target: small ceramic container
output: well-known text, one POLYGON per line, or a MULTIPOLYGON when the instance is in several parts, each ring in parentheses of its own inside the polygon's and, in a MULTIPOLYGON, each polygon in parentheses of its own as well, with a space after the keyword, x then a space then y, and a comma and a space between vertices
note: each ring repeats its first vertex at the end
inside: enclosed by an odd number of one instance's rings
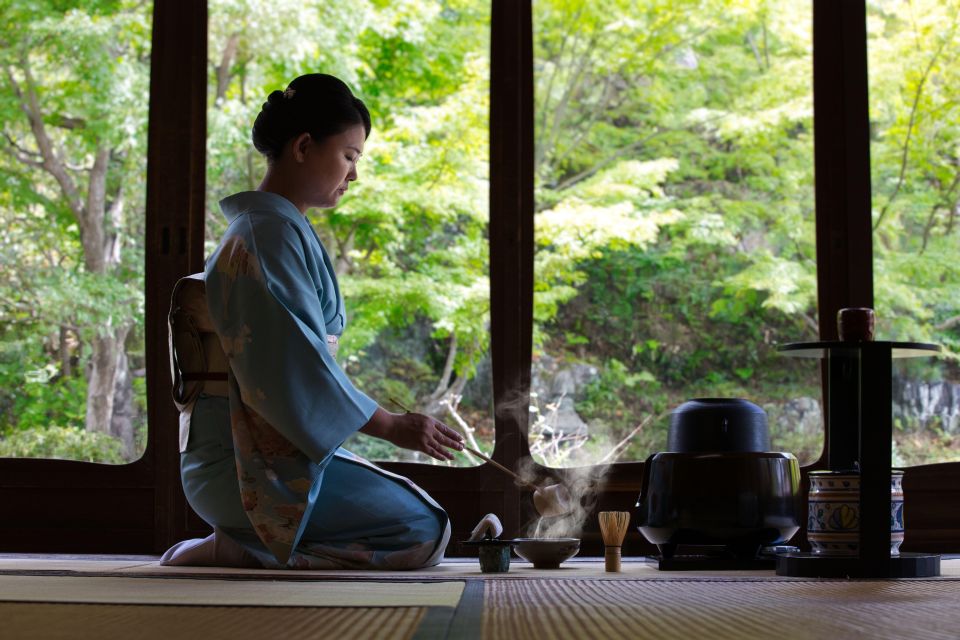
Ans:
POLYGON ((875 334, 875 312, 869 308, 843 308, 838 311, 837 318, 839 339, 844 342, 869 342, 874 340, 875 334))
POLYGON ((483 541, 486 543, 479 545, 479 561, 482 573, 504 573, 509 571, 510 565, 511 545, 509 541, 483 541))
MULTIPOLYGON (((854 472, 815 471, 810 473, 810 487, 808 503, 808 521, 807 534, 813 553, 828 556, 856 556, 859 551, 860 517, 860 475, 854 472)), ((902 485, 903 472, 894 470, 891 474, 891 556, 898 556, 900 546, 904 538, 904 524, 903 513, 904 501, 902 485)))

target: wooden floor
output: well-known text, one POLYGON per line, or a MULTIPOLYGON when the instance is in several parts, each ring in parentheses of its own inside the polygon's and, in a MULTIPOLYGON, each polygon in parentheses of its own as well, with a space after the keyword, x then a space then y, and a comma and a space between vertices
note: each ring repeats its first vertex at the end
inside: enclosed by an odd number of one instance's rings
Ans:
POLYGON ((835 638, 959 638, 960 630, 960 559, 944 559, 942 578, 923 580, 814 580, 776 577, 771 571, 707 572, 659 572, 653 562, 627 561, 621 574, 605 573, 600 559, 574 559, 558 570, 539 570, 516 560, 507 574, 481 574, 476 561, 449 561, 430 569, 416 572, 282 571, 160 567, 154 557, 0 555, 0 636, 13 639, 134 638, 154 640, 232 638, 434 638, 473 639, 554 638, 788 638, 824 640, 835 638))

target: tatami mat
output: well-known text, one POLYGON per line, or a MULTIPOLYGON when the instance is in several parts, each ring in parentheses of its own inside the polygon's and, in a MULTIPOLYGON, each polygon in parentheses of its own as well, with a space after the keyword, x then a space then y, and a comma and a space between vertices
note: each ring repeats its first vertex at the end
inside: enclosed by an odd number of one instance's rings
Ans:
POLYGON ((122 604, 299 607, 456 607, 464 588, 464 582, 399 583, 395 582, 332 582, 283 580, 277 581, 190 579, 175 578, 159 579, 128 577, 106 577, 39 575, 0 575, 0 601, 122 604))
POLYGON ((70 557, 64 558, 56 557, 9 556, 0 558, 0 572, 19 571, 66 572, 90 570, 94 568, 102 572, 114 572, 141 567, 146 567, 159 564, 155 558, 144 560, 127 560, 101 559, 95 557, 81 558, 70 557))
MULTIPOLYGON (((746 579, 781 580, 797 580, 797 578, 777 578, 772 570, 760 571, 659 571, 655 562, 634 558, 624 558, 622 573, 605 573, 603 559, 576 558, 563 564, 559 569, 547 570, 536 569, 529 563, 513 558, 509 573, 485 574, 480 571, 477 559, 447 559, 438 566, 415 571, 389 572, 385 571, 236 569, 215 567, 163 567, 158 562, 103 560, 94 558, 43 558, 8 556, 0 557, 0 575, 45 575, 49 574, 101 576, 154 576, 176 578, 228 578, 238 580, 277 580, 412 581, 483 579, 578 579, 601 578, 607 580, 700 580, 737 581, 746 579)), ((960 579, 960 559, 943 559, 941 563, 942 579, 960 579)))
POLYGON ((416 572, 280 571, 160 567, 155 560, 136 558, 21 557, 10 555, 0 558, 0 638, 114 638, 156 640, 191 638, 243 640, 267 637, 379 638, 481 640, 531 639, 702 638, 726 640, 776 637, 791 640, 845 638, 960 638, 960 558, 942 560, 943 578, 914 580, 823 580, 776 577, 772 571, 728 572, 657 571, 655 563, 628 559, 621 574, 606 574, 599 559, 575 559, 558 570, 535 570, 527 563, 515 561, 508 574, 481 574, 476 560, 446 561, 437 567, 416 572))
POLYGON ((0 603, 0 637, 20 640, 69 640, 88 639, 159 640, 218 640, 328 638, 343 640, 363 639, 406 640, 414 634, 424 617, 426 610, 422 608, 332 608, 204 607, 166 606, 75 604, 0 603))
POLYGON ((534 581, 486 581, 482 622, 484 640, 530 639, 565 639, 708 638, 712 640, 788 639, 793 640, 819 640, 843 638, 956 640, 960 634, 960 581, 705 582, 689 581, 654 582, 638 580, 616 581, 586 580, 538 580, 534 581))

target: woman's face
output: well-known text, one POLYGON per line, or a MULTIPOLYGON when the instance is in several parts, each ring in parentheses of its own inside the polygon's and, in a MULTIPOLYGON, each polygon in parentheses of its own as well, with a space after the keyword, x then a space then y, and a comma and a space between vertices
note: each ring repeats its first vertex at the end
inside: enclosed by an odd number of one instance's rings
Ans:
POLYGON ((358 178, 356 166, 364 147, 365 133, 363 125, 357 124, 340 133, 316 143, 309 135, 301 136, 295 144, 295 156, 300 165, 305 200, 308 207, 329 208, 336 206, 350 183, 358 178))

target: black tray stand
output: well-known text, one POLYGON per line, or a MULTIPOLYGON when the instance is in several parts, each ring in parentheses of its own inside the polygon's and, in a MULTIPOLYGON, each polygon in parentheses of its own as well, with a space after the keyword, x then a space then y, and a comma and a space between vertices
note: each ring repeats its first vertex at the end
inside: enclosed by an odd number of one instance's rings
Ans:
POLYGON ((937 345, 900 342, 838 342, 789 343, 778 348, 784 355, 792 357, 812 357, 825 359, 828 372, 828 406, 827 463, 830 470, 860 469, 860 554, 852 557, 825 556, 808 553, 788 553, 777 556, 776 573, 783 576, 871 578, 929 577, 940 575, 940 555, 902 552, 899 557, 890 555, 892 424, 892 358, 932 356, 941 350, 937 345))

